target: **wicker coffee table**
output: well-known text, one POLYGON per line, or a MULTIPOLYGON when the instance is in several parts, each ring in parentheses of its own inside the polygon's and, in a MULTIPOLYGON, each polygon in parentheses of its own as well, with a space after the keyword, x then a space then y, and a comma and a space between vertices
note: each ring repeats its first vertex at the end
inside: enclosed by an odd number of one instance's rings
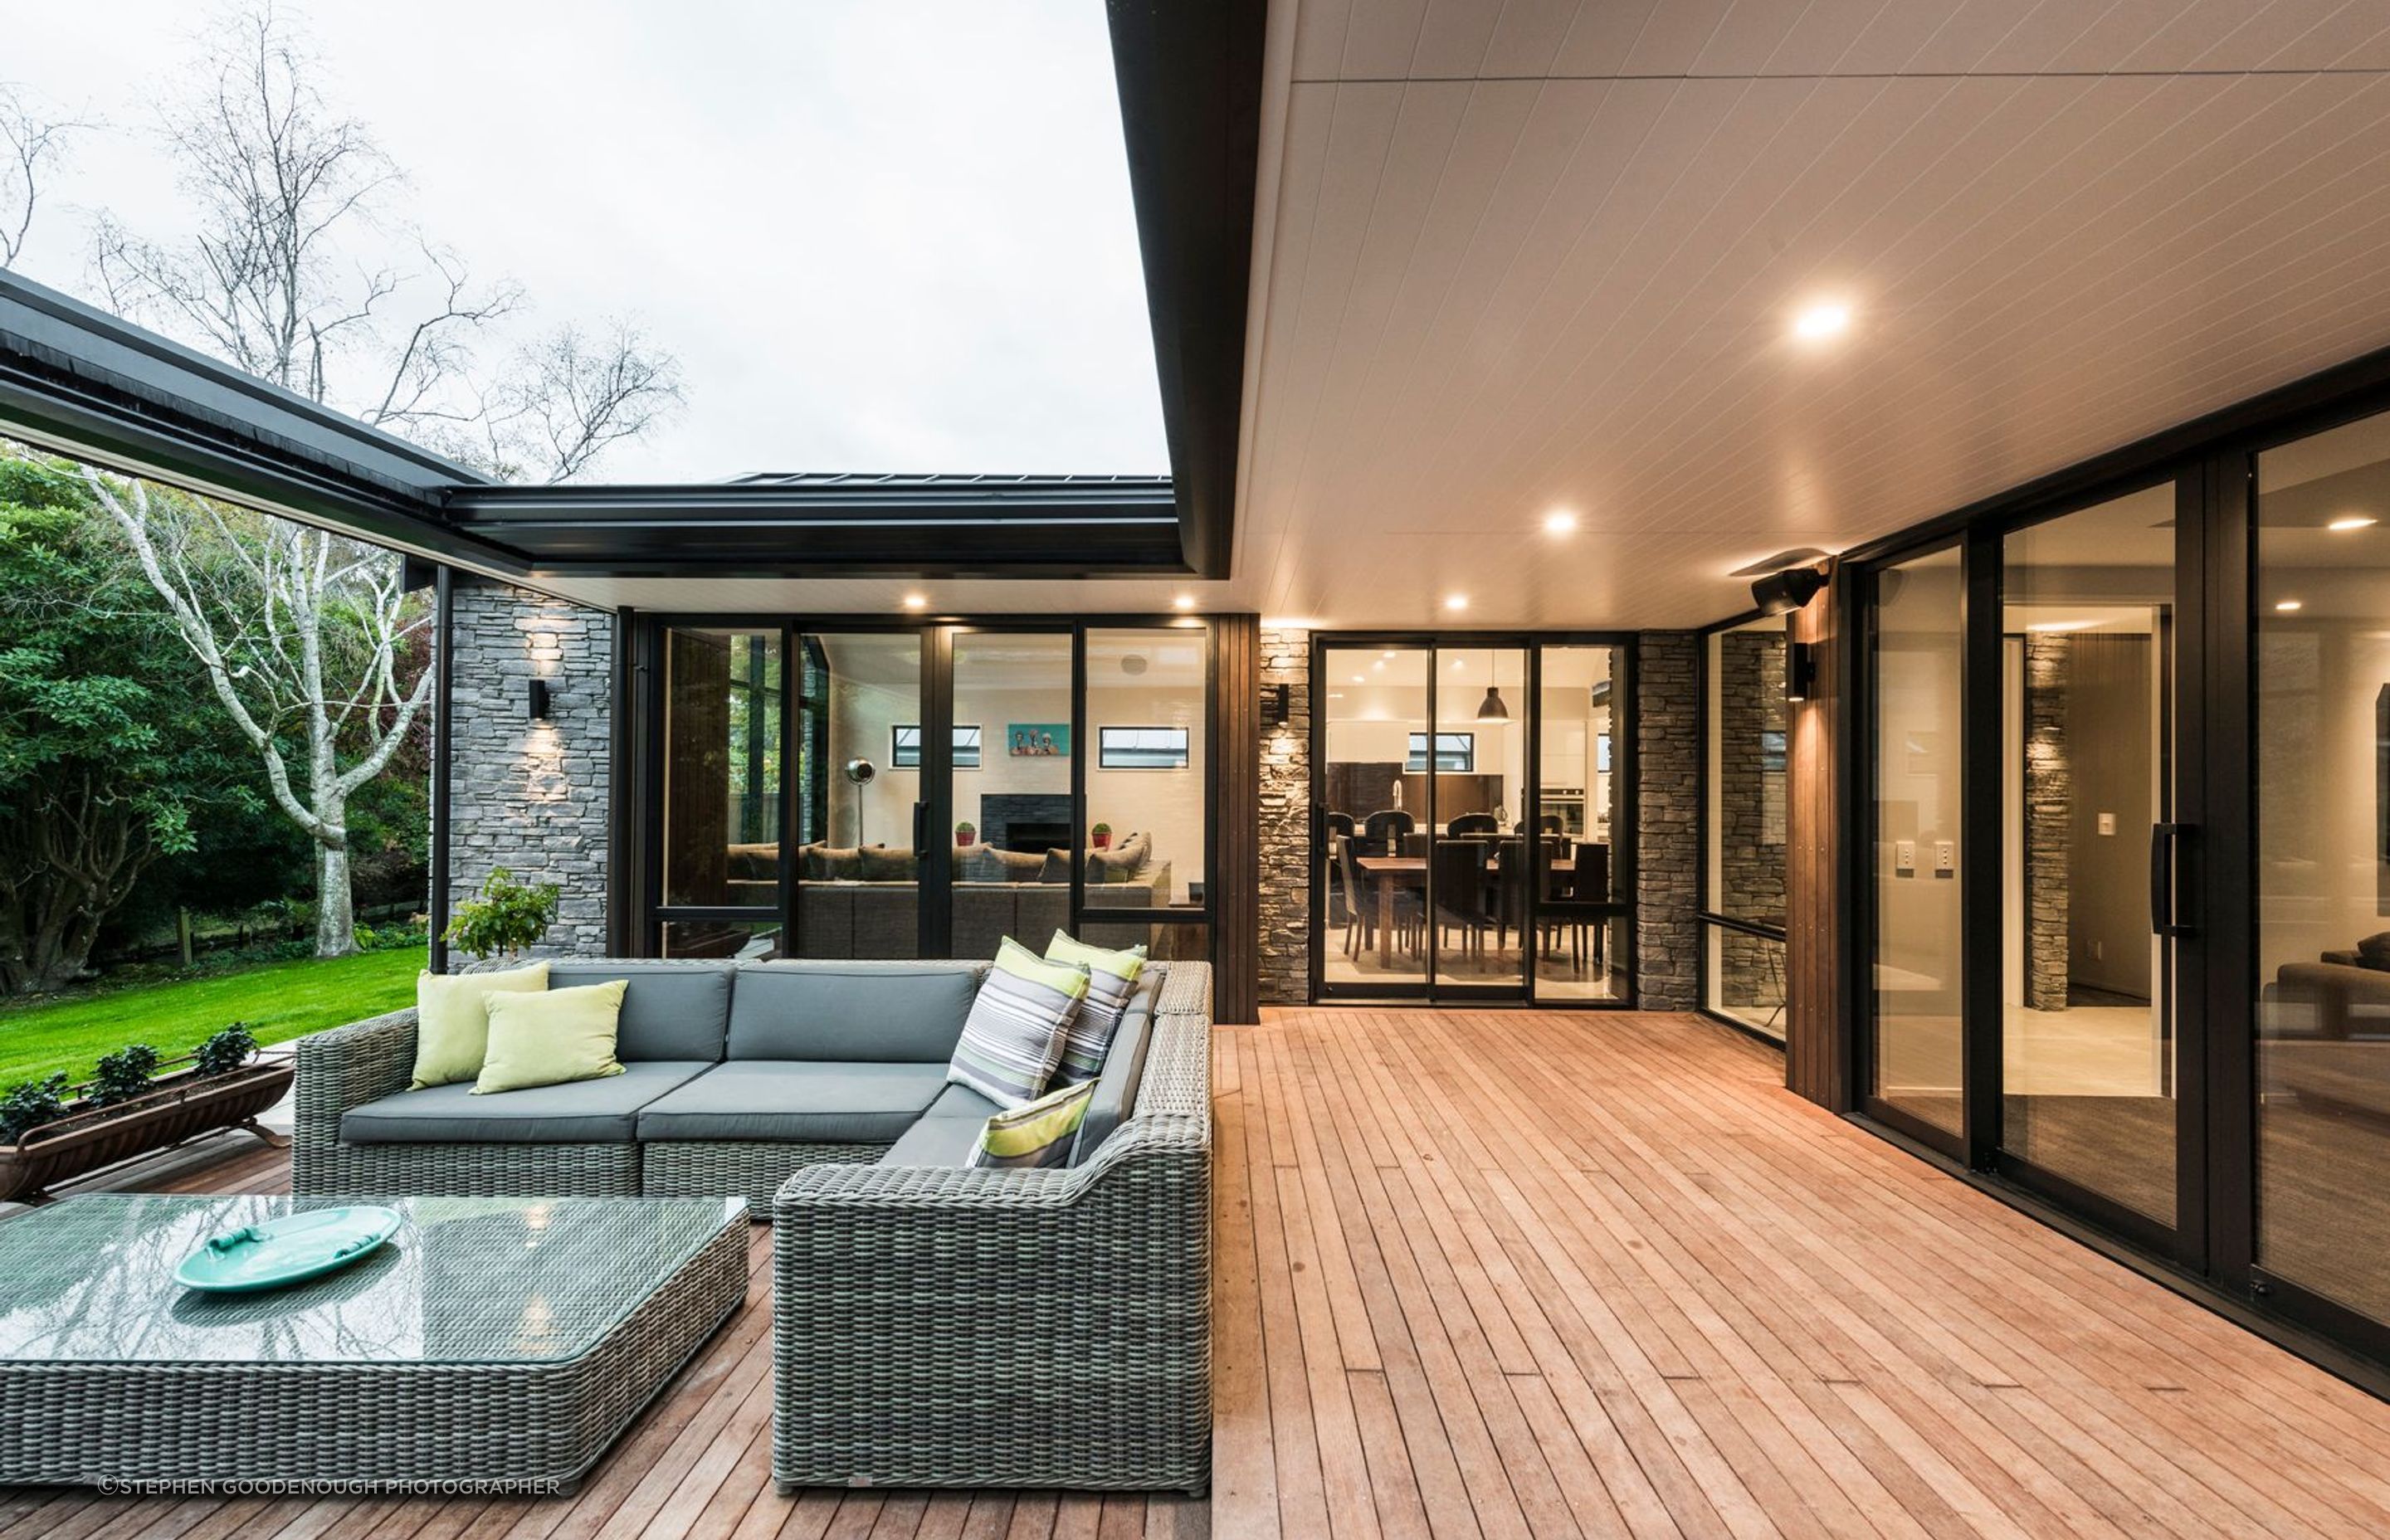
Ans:
POLYGON ((197 1295, 173 1281, 173 1267, 211 1234, 287 1213, 351 1200, 111 1195, 73 1198, 0 1226, 0 1483, 287 1482, 353 1489, 567 1493, 745 1296, 750 1228, 740 1199, 417 1199, 390 1201, 405 1221, 391 1244, 350 1268, 289 1289, 251 1295, 197 1295))

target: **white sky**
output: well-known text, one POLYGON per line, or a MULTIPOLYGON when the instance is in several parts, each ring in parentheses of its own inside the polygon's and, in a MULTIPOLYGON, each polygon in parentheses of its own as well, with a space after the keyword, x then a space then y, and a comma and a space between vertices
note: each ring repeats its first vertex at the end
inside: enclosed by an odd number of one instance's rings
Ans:
MULTIPOLYGON (((480 276, 510 276, 530 290, 541 324, 629 314, 682 361, 689 405, 649 440, 616 448, 594 480, 707 480, 754 470, 1165 472, 1167 468, 1101 0, 842 0, 668 6, 636 0, 418 0, 405 6, 280 0, 328 63, 328 102, 364 121, 409 180, 393 210, 461 253, 480 276)), ((166 0, 56 5, 0 0, 0 77, 105 128, 80 137, 19 271, 87 298, 90 215, 104 207, 145 236, 181 234, 189 225, 157 143, 157 110, 208 11, 166 0)))

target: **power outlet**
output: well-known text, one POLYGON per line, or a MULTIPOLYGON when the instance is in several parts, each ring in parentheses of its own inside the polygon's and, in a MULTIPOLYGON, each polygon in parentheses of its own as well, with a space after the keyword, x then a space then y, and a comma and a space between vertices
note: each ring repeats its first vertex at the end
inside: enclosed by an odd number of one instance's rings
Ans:
POLYGON ((1936 842, 1934 849, 1934 870, 1937 876, 1949 876, 1955 873, 1955 841, 1944 841, 1936 842))
POLYGON ((2101 812, 2097 815, 2097 833, 2101 836, 2114 836, 2117 830, 2116 815, 2111 812, 2101 812))

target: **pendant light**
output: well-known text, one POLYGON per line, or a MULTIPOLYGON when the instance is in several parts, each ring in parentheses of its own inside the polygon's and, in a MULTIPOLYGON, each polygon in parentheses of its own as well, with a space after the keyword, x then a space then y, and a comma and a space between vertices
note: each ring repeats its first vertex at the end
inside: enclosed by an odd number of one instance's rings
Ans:
POLYGON ((1494 654, 1488 651, 1489 681, 1485 695, 1477 711, 1475 718, 1479 723, 1491 724, 1508 723, 1510 719, 1510 711, 1500 697, 1494 682, 1494 654))

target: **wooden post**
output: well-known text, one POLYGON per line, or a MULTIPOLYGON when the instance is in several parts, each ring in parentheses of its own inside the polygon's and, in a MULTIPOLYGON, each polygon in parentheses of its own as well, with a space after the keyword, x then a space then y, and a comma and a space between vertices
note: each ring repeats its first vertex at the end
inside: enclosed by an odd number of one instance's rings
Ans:
POLYGON ((181 964, 186 969, 193 965, 193 943, 190 915, 187 907, 177 907, 177 936, 181 964))

